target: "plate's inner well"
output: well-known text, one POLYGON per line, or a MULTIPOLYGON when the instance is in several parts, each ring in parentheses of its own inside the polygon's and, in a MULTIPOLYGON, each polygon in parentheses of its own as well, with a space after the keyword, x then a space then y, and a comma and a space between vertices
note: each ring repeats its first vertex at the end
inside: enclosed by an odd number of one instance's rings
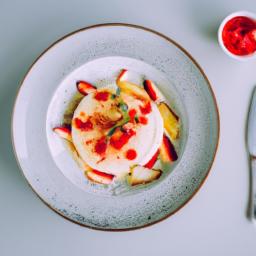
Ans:
POLYGON ((56 164, 65 177, 78 187, 86 191, 106 195, 122 195, 148 188, 158 183, 173 171, 181 155, 185 144, 187 123, 185 111, 175 87, 165 78, 163 74, 151 66, 139 60, 117 56, 96 59, 83 65, 67 76, 57 88, 48 109, 47 120, 47 130, 48 142, 52 156, 56 164), (59 128, 64 135, 58 136, 59 128), (140 89, 135 86, 133 91, 133 84, 139 85, 140 89), (144 106, 150 106, 149 112, 144 106), (126 145, 120 142, 126 140, 126 145), (70 130, 70 134, 64 134, 70 130), (86 81, 89 85, 82 83, 86 81))

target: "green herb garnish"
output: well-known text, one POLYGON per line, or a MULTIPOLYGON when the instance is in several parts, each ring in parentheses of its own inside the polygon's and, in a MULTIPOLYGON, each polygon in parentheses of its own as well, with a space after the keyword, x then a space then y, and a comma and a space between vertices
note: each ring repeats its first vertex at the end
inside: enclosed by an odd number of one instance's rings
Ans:
POLYGON ((114 133, 115 131, 119 126, 122 130, 122 126, 129 122, 130 120, 130 119, 129 115, 127 115, 123 117, 123 119, 117 122, 116 125, 115 125, 111 128, 107 134, 108 137, 111 137, 114 133))
POLYGON ((117 87, 116 91, 116 95, 119 96, 120 96, 121 91, 119 87, 117 87))
POLYGON ((111 99, 115 99, 117 96, 114 94, 112 94, 111 97, 111 99))
POLYGON ((114 133, 117 127, 115 126, 111 128, 107 134, 108 137, 111 137, 114 133))
POLYGON ((127 112, 128 108, 128 105, 126 103, 122 102, 120 102, 119 106, 122 111, 123 112, 127 112))
MULTIPOLYGON (((120 129, 124 129, 121 127, 130 121, 130 117, 128 113, 128 106, 121 98, 118 106, 122 112, 123 118, 119 121, 108 131, 107 136, 107 137, 111 137, 114 133, 117 128, 120 127, 120 129)), ((116 93, 115 98, 119 96, 120 94, 120 88, 118 87, 116 91, 116 93)), ((110 96, 112 97, 114 94, 110 96)))

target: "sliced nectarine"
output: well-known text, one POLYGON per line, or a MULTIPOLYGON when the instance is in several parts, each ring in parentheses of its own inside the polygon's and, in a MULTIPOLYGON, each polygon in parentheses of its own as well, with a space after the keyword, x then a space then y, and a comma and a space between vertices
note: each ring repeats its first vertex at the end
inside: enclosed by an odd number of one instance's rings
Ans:
POLYGON ((143 166, 150 169, 153 167, 157 160, 159 153, 159 149, 158 149, 151 159, 143 166))
POLYGON ((164 99, 163 95, 162 94, 154 83, 150 80, 145 80, 143 84, 144 88, 150 97, 153 101, 163 101, 164 99))
POLYGON ((53 131, 60 136, 60 137, 69 141, 72 142, 71 131, 69 128, 65 127, 57 127, 53 128, 53 131))
POLYGON ((151 100, 150 99, 146 91, 141 87, 135 84, 129 82, 123 81, 125 82, 120 82, 117 84, 121 91, 121 93, 125 93, 129 95, 131 95, 136 98, 140 100, 147 101, 151 100))
POLYGON ((118 76, 116 81, 117 83, 120 82, 124 82, 124 81, 139 85, 141 84, 142 80, 141 74, 140 76, 139 74, 135 72, 130 70, 122 69, 118 76))
POLYGON ((170 136, 173 140, 177 139, 179 136, 179 132, 180 128, 179 123, 179 119, 178 117, 171 109, 166 103, 162 102, 158 105, 158 108, 163 119, 164 125, 164 127, 170 136))
POLYGON ((127 93, 125 94, 131 95, 138 99, 146 101, 149 101, 150 99, 149 95, 147 93, 142 87, 132 82, 126 80, 124 77, 127 71, 126 70, 122 70, 116 81, 117 86, 119 87, 122 93, 127 93))
POLYGON ((163 139, 162 143, 160 147, 160 157, 163 162, 166 163, 172 162, 177 160, 178 158, 178 156, 174 147, 172 143, 169 138, 165 135, 163 135, 163 139))
POLYGON ((141 166, 138 165, 131 168, 131 172, 129 176, 128 177, 128 183, 133 186, 136 185, 142 184, 146 184, 151 182, 157 179, 161 176, 162 173, 161 170, 157 170, 151 169, 141 166))
POLYGON ((91 84, 85 81, 79 81, 76 83, 78 91, 82 94, 86 96, 87 95, 92 92, 94 92, 97 88, 91 84))
POLYGON ((86 174, 89 180, 90 180, 96 183, 103 184, 111 184, 113 180, 114 176, 114 175, 109 174, 101 172, 97 170, 90 170, 92 171, 88 171, 86 174))
POLYGON ((118 84, 121 80, 122 81, 126 80, 127 74, 127 70, 126 69, 122 69, 119 74, 116 81, 118 84))

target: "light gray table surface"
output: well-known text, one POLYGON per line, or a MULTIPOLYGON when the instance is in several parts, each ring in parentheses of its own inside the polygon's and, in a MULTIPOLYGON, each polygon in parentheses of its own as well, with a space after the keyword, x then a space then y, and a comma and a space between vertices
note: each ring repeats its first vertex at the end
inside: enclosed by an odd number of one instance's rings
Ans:
POLYGON ((256 255, 256 226, 246 218, 249 180, 248 159, 245 147, 245 123, 251 92, 256 83, 256 60, 242 63, 229 58, 222 51, 217 43, 216 30, 222 19, 231 12, 239 10, 248 10, 256 12, 256 0, 233 1, 209 0, 167 1, 113 0, 103 1, 95 0, 51 1, 47 0, 41 1, 34 0, 14 1, 0 0, 0 7, 0 173, 0 256, 43 255, 153 255, 256 255), (138 24, 161 32, 175 40, 188 50, 204 69, 212 85, 219 106, 221 126, 220 144, 213 167, 203 187, 189 203, 172 217, 155 225, 140 230, 125 232, 107 232, 91 230, 72 223, 64 219, 45 206, 32 191, 24 179, 17 165, 12 151, 10 127, 11 115, 16 93, 20 82, 31 64, 40 53, 57 39, 74 30, 94 24, 108 22, 120 22, 138 24))

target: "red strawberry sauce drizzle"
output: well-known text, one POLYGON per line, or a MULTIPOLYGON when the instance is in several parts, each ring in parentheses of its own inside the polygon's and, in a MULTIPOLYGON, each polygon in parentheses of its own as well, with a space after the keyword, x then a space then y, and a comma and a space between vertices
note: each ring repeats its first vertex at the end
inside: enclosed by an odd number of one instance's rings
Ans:
POLYGON ((130 130, 123 132, 122 133, 118 138, 115 138, 115 136, 112 136, 110 140, 110 145, 114 147, 114 148, 119 150, 120 149, 126 144, 127 144, 130 138, 136 134, 136 132, 135 131, 131 129, 132 130, 130 130))
POLYGON ((142 114, 146 115, 150 113, 152 110, 150 101, 148 101, 144 106, 140 106, 140 110, 142 114))
POLYGON ((128 149, 130 150, 127 150, 126 154, 126 158, 129 160, 133 160, 137 157, 137 153, 136 150, 132 149, 128 149))
POLYGON ((89 118, 88 120, 84 122, 80 119, 79 118, 75 118, 74 121, 76 128, 81 130, 82 131, 88 131, 93 129, 93 125, 91 121, 90 120, 89 118))
POLYGON ((107 101, 109 97, 109 92, 104 91, 102 92, 96 92, 95 96, 94 97, 96 100, 101 101, 107 101))
POLYGON ((130 122, 134 123, 136 114, 138 112, 134 109, 130 109, 132 110, 129 110, 128 115, 129 113, 130 121, 130 122))
POLYGON ((107 141, 105 136, 102 137, 96 141, 96 143, 94 149, 97 154, 101 155, 105 154, 107 147, 107 141))
POLYGON ((148 121, 147 117, 141 116, 139 118, 139 123, 144 124, 142 125, 146 125, 148 122, 148 121))

